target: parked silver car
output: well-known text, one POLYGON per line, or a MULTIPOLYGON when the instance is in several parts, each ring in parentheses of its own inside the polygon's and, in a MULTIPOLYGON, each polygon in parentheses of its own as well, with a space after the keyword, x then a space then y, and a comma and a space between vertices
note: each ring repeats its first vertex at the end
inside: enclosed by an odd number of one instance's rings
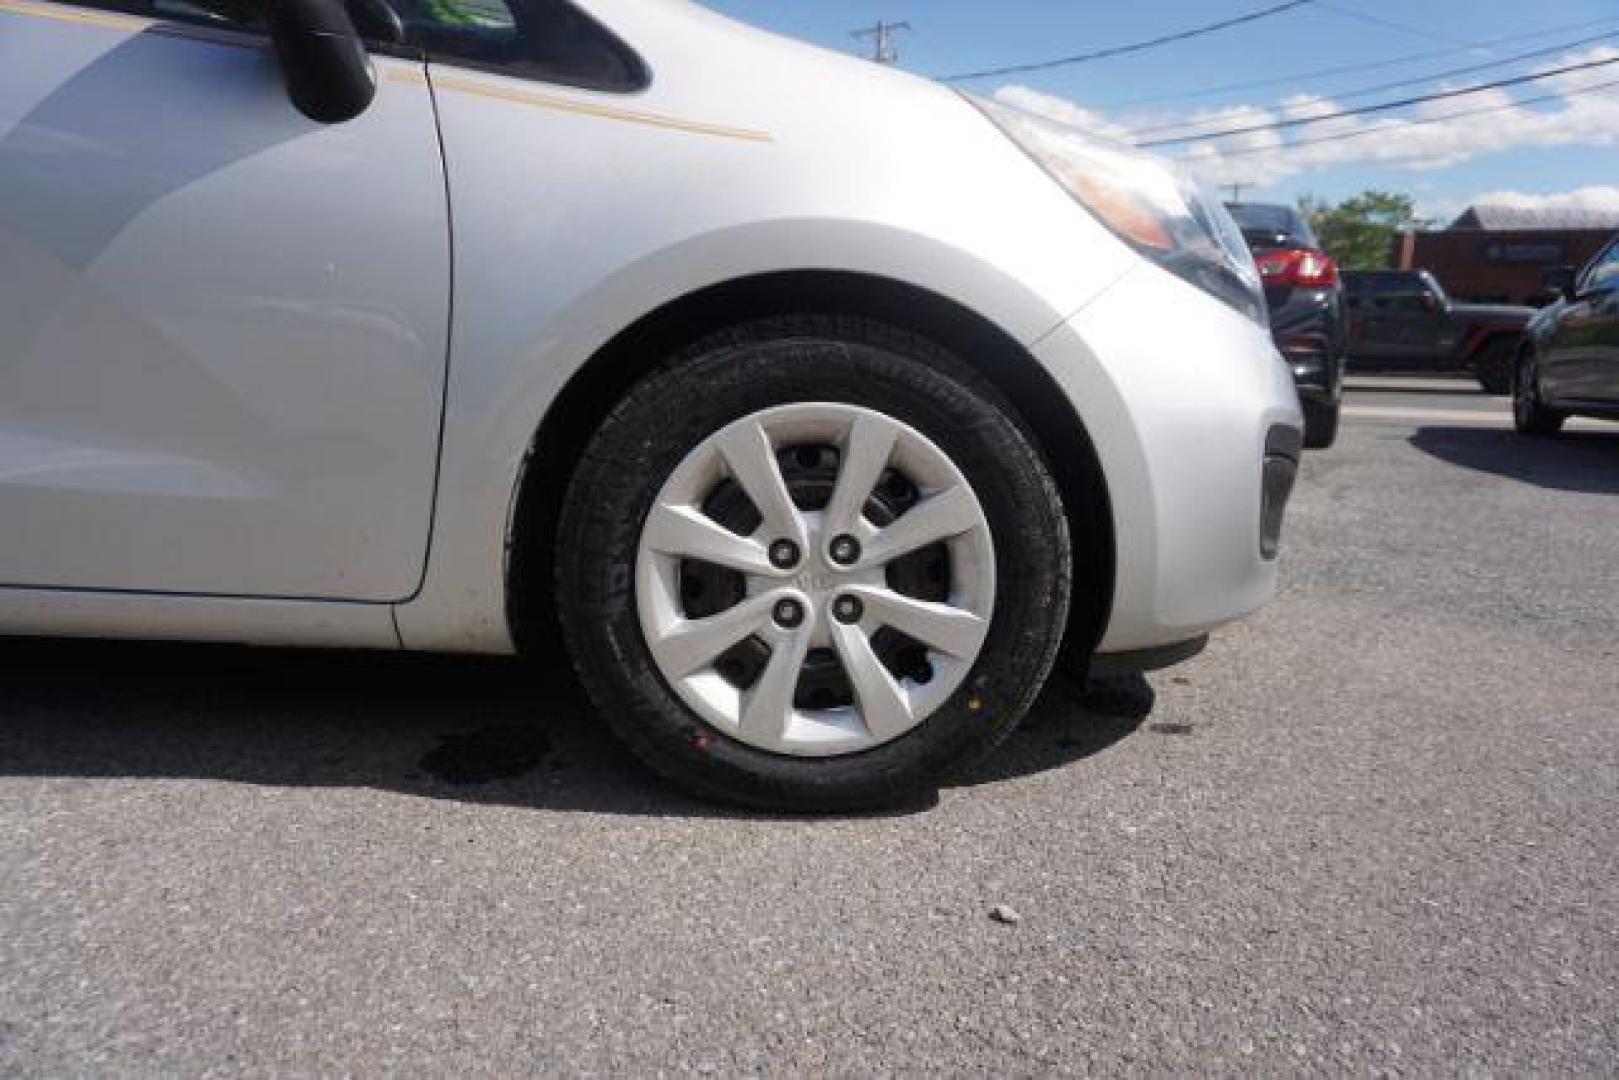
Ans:
POLYGON ((567 649, 608 724, 653 767, 698 791, 757 804, 828 810, 888 801, 931 783, 1001 740, 1029 707, 1062 647, 1121 666, 1158 663, 1271 597, 1281 516, 1298 460, 1300 412, 1288 370, 1271 345, 1257 271, 1227 213, 1167 164, 922 80, 762 34, 679 0, 480 0, 479 4, 317 0, 0 0, 0 631, 501 653, 567 649))

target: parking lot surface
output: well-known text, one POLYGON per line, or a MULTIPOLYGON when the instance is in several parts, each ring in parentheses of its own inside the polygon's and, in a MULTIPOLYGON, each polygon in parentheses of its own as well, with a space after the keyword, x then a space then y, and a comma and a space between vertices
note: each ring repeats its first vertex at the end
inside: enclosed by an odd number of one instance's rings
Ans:
POLYGON ((1516 439, 1500 401, 1443 387, 1354 391, 1338 448, 1308 457, 1288 529, 1283 595, 1185 666, 1090 693, 1058 678, 1010 746, 932 804, 878 817, 804 821, 736 812, 691 802, 644 775, 599 731, 562 669, 475 660, 59 643, 0 645, 0 1074, 263 1072, 1039 1072, 1142 1070, 1612 1073, 1619 1050, 1619 426, 1584 424, 1559 442, 1516 439))

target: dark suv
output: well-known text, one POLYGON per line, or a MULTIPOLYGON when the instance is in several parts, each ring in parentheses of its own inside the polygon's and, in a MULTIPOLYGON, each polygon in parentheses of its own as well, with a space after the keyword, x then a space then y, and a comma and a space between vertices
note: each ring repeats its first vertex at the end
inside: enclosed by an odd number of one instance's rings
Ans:
POLYGON ((1558 300, 1535 316, 1519 354, 1514 383, 1514 420, 1519 433, 1546 436, 1559 431, 1567 417, 1579 415, 1619 420, 1619 240, 1618 236, 1578 274, 1569 267, 1548 274, 1547 287, 1559 295, 1558 300))
POLYGON ((1263 280, 1274 339, 1293 371, 1306 419, 1305 446, 1318 449, 1332 446, 1338 430, 1345 356, 1344 298, 1336 264, 1325 254, 1307 222, 1295 209, 1284 205, 1231 203, 1226 205, 1248 241, 1263 280))
POLYGON ((1458 303, 1450 300, 1438 281, 1426 270, 1403 271, 1344 271, 1349 311, 1349 356, 1359 370, 1390 370, 1472 374, 1489 394, 1511 393, 1513 364, 1525 328, 1536 309, 1519 306, 1458 303))

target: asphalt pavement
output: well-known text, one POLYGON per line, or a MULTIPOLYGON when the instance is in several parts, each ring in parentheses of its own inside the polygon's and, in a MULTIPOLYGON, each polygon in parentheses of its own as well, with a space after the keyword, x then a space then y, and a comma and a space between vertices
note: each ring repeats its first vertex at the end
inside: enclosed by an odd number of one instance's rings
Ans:
POLYGON ((1084 691, 1059 678, 1006 750, 932 803, 877 817, 806 820, 720 810, 674 794, 634 766, 594 725, 562 668, 491 661, 79 643, 3 643, 0 656, 0 1074, 986 1073, 1115 1072, 1614 1074, 1619 1051, 1619 426, 1592 424, 1557 442, 1512 436, 1503 403, 1459 385, 1354 390, 1339 447, 1308 457, 1286 539, 1284 586, 1278 601, 1181 668, 1084 691))

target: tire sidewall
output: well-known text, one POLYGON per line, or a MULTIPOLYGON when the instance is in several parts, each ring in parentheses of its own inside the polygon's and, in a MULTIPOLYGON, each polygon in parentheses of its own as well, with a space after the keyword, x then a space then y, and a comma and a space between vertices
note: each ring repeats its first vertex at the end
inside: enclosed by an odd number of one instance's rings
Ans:
POLYGON ((1538 366, 1534 354, 1526 350, 1516 358, 1513 367, 1513 424, 1520 434, 1536 436, 1552 435, 1558 432, 1566 419, 1565 415, 1546 406, 1541 400, 1538 383, 1538 366))
POLYGON ((1070 588, 1066 521, 1047 469, 1002 404, 970 373, 940 370, 944 357, 922 359, 868 343, 815 339, 732 342, 688 358, 637 387, 604 425, 595 442, 627 481, 600 491, 602 455, 588 454, 568 501, 576 521, 561 530, 558 562, 564 622, 577 666, 616 732, 653 766, 709 793, 776 806, 876 803, 898 798, 990 748, 1020 718, 1047 675, 1060 643, 1070 588), (965 476, 985 511, 995 549, 996 595, 991 625, 980 655, 960 688, 923 723, 888 744, 833 758, 796 758, 751 747, 711 727, 690 710, 660 674, 642 635, 633 582, 641 528, 665 480, 699 443, 736 420, 775 406, 807 401, 833 402, 870 408, 906 423, 934 442, 965 476))
POLYGON ((1305 448, 1322 450, 1330 448, 1336 441, 1340 424, 1341 406, 1339 402, 1326 403, 1305 401, 1303 409, 1305 420, 1305 448))
POLYGON ((1496 341, 1486 346, 1480 354, 1475 366, 1477 381, 1486 393, 1499 396, 1511 394, 1515 383, 1513 372, 1516 365, 1516 352, 1508 342, 1496 341))

